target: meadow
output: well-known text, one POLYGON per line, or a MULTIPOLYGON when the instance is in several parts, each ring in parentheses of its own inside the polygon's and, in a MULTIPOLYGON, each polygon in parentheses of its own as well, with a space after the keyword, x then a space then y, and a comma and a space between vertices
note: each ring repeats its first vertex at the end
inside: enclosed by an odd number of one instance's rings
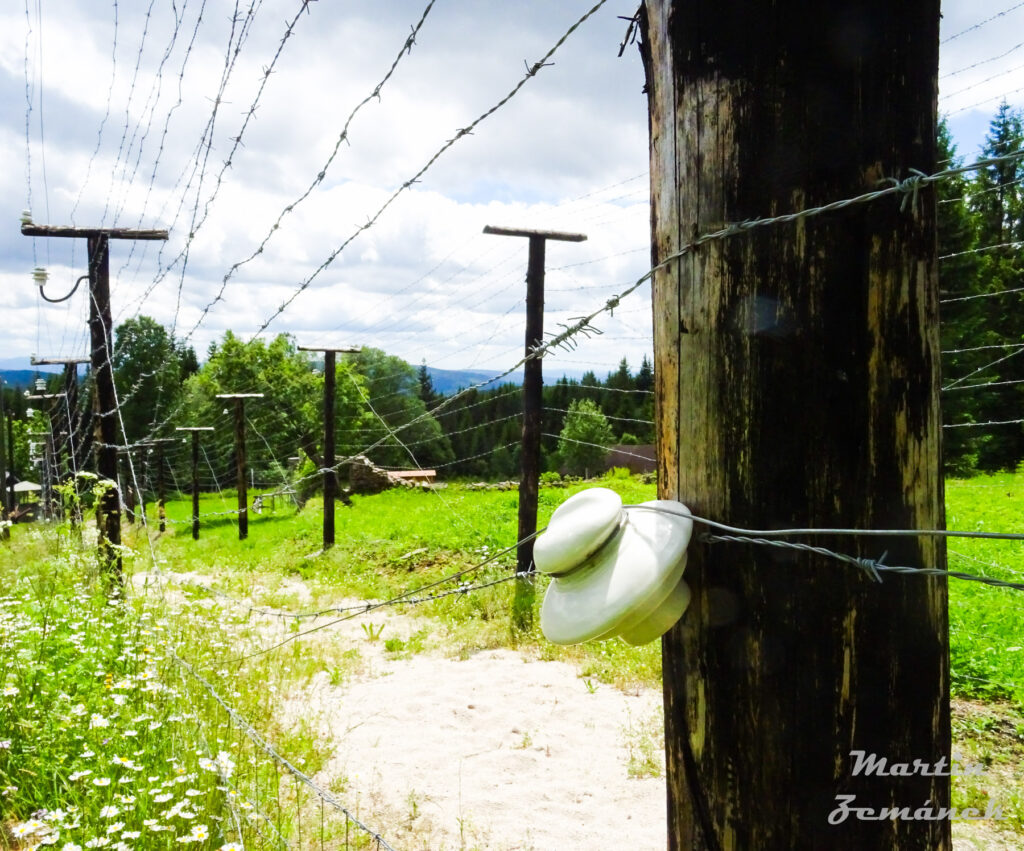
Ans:
MULTIPOLYGON (((514 552, 507 549, 516 536, 517 493, 452 486, 437 491, 397 490, 353 499, 353 507, 337 509, 337 546, 322 553, 320 504, 314 499, 301 511, 281 501, 250 518, 248 540, 238 541, 233 493, 204 495, 200 539, 192 541, 188 498, 167 503, 167 532, 160 535, 152 506, 148 525, 125 526, 124 586, 99 573, 89 540, 68 527, 16 526, 0 554, 0 848, 176 848, 381 847, 363 820, 380 814, 326 804, 302 779, 313 777, 331 755, 306 723, 282 720, 282 700, 320 675, 335 683, 358 674, 365 662, 358 651, 315 639, 330 621, 359 616, 365 638, 395 658, 433 652, 464 659, 483 649, 511 647, 529 658, 569 661, 589 689, 605 683, 624 690, 661 687, 660 643, 634 648, 617 641, 565 648, 546 643, 535 624, 524 632, 511 629, 514 552), (405 637, 384 635, 373 610, 308 614, 393 598, 488 561, 457 580, 437 585, 394 608, 414 610, 426 625, 405 637)), ((950 640, 955 749, 991 768, 985 778, 957 778, 953 803, 967 807, 997 796, 1006 816, 999 829, 1024 833, 1024 800, 1020 779, 1024 756, 1024 613, 1018 592, 950 579, 950 640)), ((947 481, 948 528, 995 531, 1021 530, 1024 473, 947 481)), ((949 569, 1017 581, 1024 577, 1024 543, 966 539, 949 543, 949 569)), ((654 498, 656 486, 621 474, 602 479, 629 503, 654 498)), ((652 752, 658 730, 640 730, 635 741, 637 776, 660 771, 652 752)), ((541 489, 539 524, 568 496, 590 483, 541 489)), ((331 791, 343 798, 347 788, 343 778, 331 791)))

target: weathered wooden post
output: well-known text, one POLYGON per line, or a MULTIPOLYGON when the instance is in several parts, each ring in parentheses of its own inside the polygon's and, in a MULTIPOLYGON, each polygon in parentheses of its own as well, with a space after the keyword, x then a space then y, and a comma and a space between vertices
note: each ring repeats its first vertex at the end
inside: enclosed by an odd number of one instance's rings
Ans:
MULTIPOLYGON (((537 531, 537 506, 538 502, 543 404, 543 379, 541 358, 533 358, 524 364, 523 391, 523 423, 521 449, 521 475, 519 488, 517 574, 525 574, 532 569, 534 543, 532 537, 537 531)), ((487 225, 483 232, 487 234, 528 237, 529 245, 527 277, 525 351, 527 355, 543 343, 544 332, 543 327, 545 252, 546 240, 581 242, 588 238, 583 234, 527 229, 514 229, 487 225)), ((513 615, 517 628, 524 629, 531 625, 534 594, 533 583, 527 578, 517 579, 513 615)))
POLYGON ((323 456, 321 460, 323 474, 323 549, 326 550, 335 544, 335 499, 338 489, 335 465, 335 403, 336 381, 336 353, 357 353, 361 351, 361 347, 312 347, 298 346, 300 351, 316 351, 324 353, 324 398, 323 405, 324 427, 323 456))
MULTIPOLYGON (((89 320, 91 351, 91 370, 94 383, 93 405, 94 411, 94 443, 97 473, 107 487, 97 503, 98 547, 100 565, 120 582, 122 577, 121 557, 117 549, 120 544, 120 513, 117 489, 117 402, 114 384, 111 353, 113 338, 109 281, 109 239, 149 240, 167 240, 167 230, 138 230, 118 228, 86 228, 38 225, 24 219, 20 231, 25 236, 46 237, 85 238, 88 242, 89 320)), ((71 295, 55 299, 44 295, 40 281, 40 295, 47 301, 63 301, 71 295)))
MULTIPOLYGON (((177 427, 175 431, 191 432, 191 463, 192 485, 192 536, 194 540, 198 540, 200 527, 199 514, 199 481, 198 474, 199 452, 199 436, 202 431, 214 431, 213 427, 177 427)), ((163 531, 163 524, 160 529, 163 531)))
POLYGON ((216 398, 234 400, 236 471, 239 540, 246 540, 248 533, 248 515, 246 469, 247 465, 246 456, 246 447, 244 403, 246 398, 263 398, 264 394, 260 393, 243 393, 239 394, 217 394, 216 398))
MULTIPOLYGON (((658 271, 653 282, 660 496, 682 500, 698 515, 745 528, 941 528, 944 522, 938 397, 939 355, 934 192, 919 190, 706 243, 658 271)), ((697 540, 685 574, 695 595, 687 613, 663 640, 670 849, 950 849, 950 820, 933 816, 950 802, 949 776, 936 776, 950 749, 946 588, 944 578, 891 576, 877 585, 866 572, 807 552, 697 540), (883 776, 858 768, 851 751, 926 767, 907 776, 883 776)), ((650 106, 653 256, 656 265, 699 236, 732 223, 810 208, 875 190, 891 179, 934 170, 939 1, 858 0, 837 4, 774 0, 645 0, 641 22, 650 106)), ((935 538, 818 536, 815 545, 895 564, 944 568, 945 548, 935 538)))

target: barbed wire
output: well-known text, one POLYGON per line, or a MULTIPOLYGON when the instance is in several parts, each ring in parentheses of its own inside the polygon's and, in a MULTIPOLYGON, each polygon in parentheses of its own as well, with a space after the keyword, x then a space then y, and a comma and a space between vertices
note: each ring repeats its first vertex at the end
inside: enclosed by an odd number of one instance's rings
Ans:
POLYGON ((600 0, 574 23, 545 54, 542 58, 527 68, 525 75, 505 96, 466 126, 457 130, 454 136, 442 145, 420 169, 393 192, 380 208, 364 224, 360 226, 323 261, 262 324, 253 336, 260 334, 302 293, 306 290, 321 273, 332 264, 345 248, 363 232, 372 227, 399 196, 420 180, 425 173, 455 144, 473 131, 477 126, 499 110, 517 94, 527 82, 548 65, 548 61, 582 24, 599 10, 608 0, 600 0))
POLYGON ((274 234, 278 231, 284 218, 291 213, 324 181, 327 172, 336 158, 342 142, 349 143, 349 130, 352 122, 364 106, 375 98, 379 101, 381 91, 394 73, 403 58, 410 54, 419 33, 436 0, 429 0, 424 10, 387 71, 371 92, 362 99, 353 109, 347 118, 331 152, 314 179, 301 195, 287 205, 278 216, 268 232, 255 250, 246 258, 233 264, 223 276, 220 290, 211 304, 203 312, 204 316, 214 304, 220 301, 227 284, 237 270, 261 255, 274 234))
POLYGON ((374 603, 367 603, 340 617, 304 631, 298 632, 277 643, 254 652, 231 658, 215 660, 211 665, 233 664, 264 655, 293 641, 318 631, 379 609, 400 604, 405 600, 414 597, 441 585, 458 580, 465 576, 478 570, 506 555, 515 551, 520 545, 533 539, 546 530, 542 528, 511 545, 490 555, 485 559, 475 564, 439 579, 397 595, 387 600, 374 603))
POLYGON ((1024 2, 1019 2, 995 14, 940 41, 940 44, 945 44, 958 38, 964 35, 977 30, 1019 8, 1024 7, 1024 2))
POLYGON ((1024 42, 1021 42, 1002 53, 973 63, 969 65, 944 74, 939 77, 940 80, 955 76, 968 71, 973 70, 981 66, 1005 57, 1024 47, 1024 42))
POLYGON ((330 792, 324 789, 282 755, 256 730, 254 726, 223 699, 212 685, 190 664, 178 655, 174 648, 169 648, 169 653, 173 661, 203 686, 210 695, 225 711, 238 728, 243 732, 275 762, 314 793, 324 802, 341 813, 374 841, 378 848, 396 851, 379 833, 365 824, 346 807, 330 792))

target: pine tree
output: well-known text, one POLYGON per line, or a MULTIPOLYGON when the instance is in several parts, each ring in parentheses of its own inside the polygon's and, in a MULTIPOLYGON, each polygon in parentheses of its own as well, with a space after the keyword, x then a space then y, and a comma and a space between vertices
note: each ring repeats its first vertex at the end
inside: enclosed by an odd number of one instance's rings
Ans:
MULTIPOLYGON (((1024 288, 1024 271, 1019 242, 1024 236, 1024 158, 993 163, 977 172, 969 202, 977 218, 978 238, 977 293, 994 294, 977 300, 984 329, 976 339, 975 346, 987 344, 1006 346, 1024 341, 1019 317, 1024 309, 1024 299, 1018 289, 1024 288)), ((993 386, 960 391, 966 393, 977 393, 977 415, 980 421, 1005 421, 1019 419, 1024 397, 1024 351, 1007 348, 1002 354, 998 351, 987 352, 990 364, 969 379, 969 383, 993 386)), ((1024 432, 1019 425, 1008 424, 990 427, 980 451, 979 465, 985 468, 1007 468, 1016 466, 1024 456, 1024 432)), ((1003 157, 1024 151, 1024 130, 1021 113, 1003 103, 992 121, 981 153, 986 158, 1003 157)))

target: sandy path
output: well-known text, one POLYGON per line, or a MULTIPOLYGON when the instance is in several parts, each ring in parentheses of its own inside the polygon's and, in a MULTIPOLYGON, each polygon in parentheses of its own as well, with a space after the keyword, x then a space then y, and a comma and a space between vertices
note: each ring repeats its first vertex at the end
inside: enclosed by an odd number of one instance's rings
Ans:
MULTIPOLYGON (((628 741, 643 733, 659 734, 661 694, 649 689, 630 696, 598 683, 591 690, 571 665, 529 660, 513 650, 490 650, 460 661, 426 653, 403 659, 388 659, 380 641, 370 642, 350 628, 346 638, 359 646, 370 671, 335 687, 326 673, 318 674, 309 686, 289 699, 284 716, 314 721, 320 735, 331 742, 335 752, 317 779, 338 790, 345 783, 343 797, 384 820, 376 826, 396 848, 451 849, 661 849, 665 847, 665 794, 663 778, 630 778, 628 741)), ((385 622, 384 637, 410 633, 414 622, 394 616, 385 622)))
MULTIPOLYGON (((389 611, 374 611, 373 622, 381 637, 370 641, 361 619, 339 623, 318 634, 310 646, 329 641, 337 649, 358 649, 356 672, 334 685, 326 671, 284 699, 282 723, 310 722, 332 755, 315 780, 333 791, 401 851, 459 849, 495 851, 601 851, 619 847, 638 851, 666 848, 665 786, 662 777, 630 777, 630 744, 645 740, 662 764, 660 732, 663 725, 660 690, 644 689, 628 695, 601 683, 588 685, 569 664, 532 660, 513 650, 488 650, 459 661, 428 652, 402 657, 385 651, 385 638, 407 639, 424 626, 433 634, 440 627, 434 622, 389 611)), ((982 823, 954 824, 954 851, 1012 851, 1016 839, 982 823)), ((290 579, 279 588, 306 600, 310 593, 301 581, 290 579)), ((181 574, 174 580, 207 584, 209 577, 181 574)), ((266 622, 267 633, 285 633, 281 621, 266 622)))

